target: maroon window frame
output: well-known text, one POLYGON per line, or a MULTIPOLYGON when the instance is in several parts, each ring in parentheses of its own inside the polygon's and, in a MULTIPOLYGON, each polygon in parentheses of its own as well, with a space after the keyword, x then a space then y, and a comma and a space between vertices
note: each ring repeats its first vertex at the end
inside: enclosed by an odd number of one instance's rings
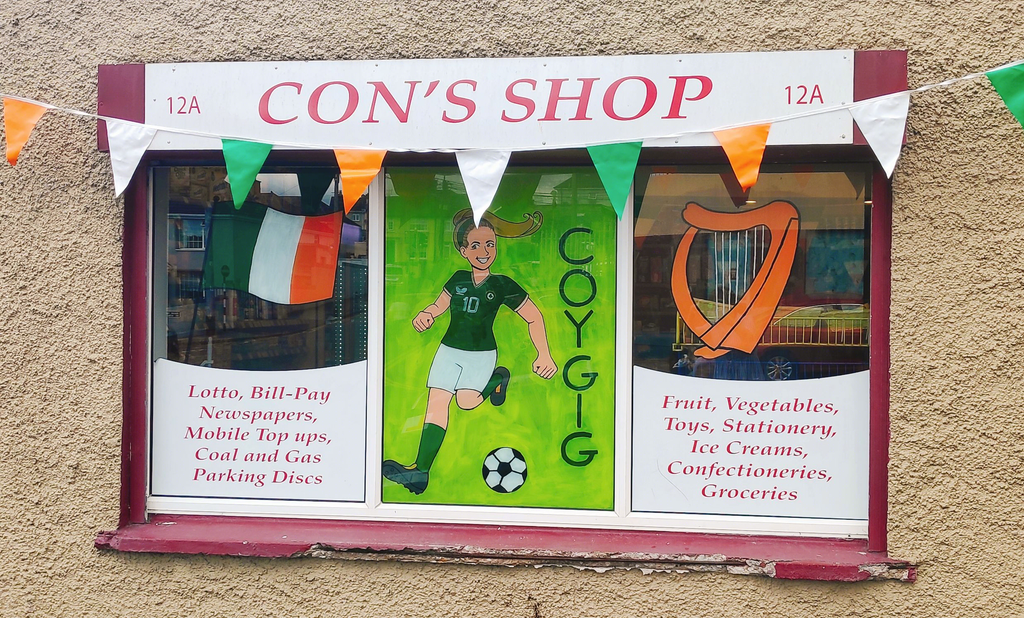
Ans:
MULTIPOLYGON (((147 445, 150 315, 148 292, 151 242, 149 224, 149 168, 159 153, 149 153, 125 193, 123 252, 123 404, 120 513, 117 530, 98 533, 96 547, 121 551, 273 557, 325 555, 335 551, 391 554, 396 559, 512 564, 549 562, 678 568, 695 565, 729 567, 779 578, 848 581, 871 579, 915 580, 914 565, 887 556, 887 525, 889 437, 889 348, 891 277, 891 185, 879 167, 874 166, 870 228, 870 405, 868 538, 855 540, 791 537, 513 526, 185 515, 150 515, 146 513, 148 461, 147 445)), ((144 64, 99 66, 99 114, 144 123, 144 64)), ((856 51, 854 61, 854 99, 859 100, 907 89, 907 56, 905 51, 856 51)), ((854 147, 839 147, 835 160, 848 160, 851 151, 864 158, 871 157, 863 137, 855 127, 854 147)), ((765 158, 782 161, 822 155, 823 149, 779 149, 779 154, 765 158)), ((181 153, 164 158, 211 159, 220 153, 181 153)), ((98 147, 106 151, 106 130, 101 121, 98 131, 98 147)))

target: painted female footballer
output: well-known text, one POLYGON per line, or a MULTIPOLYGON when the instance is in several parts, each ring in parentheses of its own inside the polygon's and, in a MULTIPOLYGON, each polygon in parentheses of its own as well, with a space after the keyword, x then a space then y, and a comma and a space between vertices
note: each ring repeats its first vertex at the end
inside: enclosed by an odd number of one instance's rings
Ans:
POLYGON ((427 487, 430 468, 441 446, 448 426, 450 405, 453 398, 460 409, 472 410, 489 398, 492 405, 501 406, 506 398, 511 373, 506 367, 497 366, 497 347, 493 332, 493 323, 502 304, 514 311, 528 324, 528 333, 537 353, 532 370, 543 379, 550 379, 558 371, 549 351, 543 317, 525 290, 508 276, 492 273, 490 269, 497 255, 496 238, 521 238, 535 233, 544 219, 538 211, 521 223, 507 221, 490 213, 484 213, 478 226, 474 225, 472 210, 464 209, 454 215, 454 244, 472 268, 455 272, 448 280, 436 300, 416 315, 412 322, 417 333, 429 330, 439 316, 450 309, 450 323, 432 362, 427 379, 428 399, 417 455, 413 464, 403 465, 393 460, 384 460, 382 470, 385 478, 401 485, 414 494, 421 494, 427 487))

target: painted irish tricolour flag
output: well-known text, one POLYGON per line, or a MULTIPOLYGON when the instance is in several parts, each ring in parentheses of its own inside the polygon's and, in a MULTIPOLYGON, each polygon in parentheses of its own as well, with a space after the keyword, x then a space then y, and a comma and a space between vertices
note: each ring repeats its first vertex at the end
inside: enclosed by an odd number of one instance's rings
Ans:
POLYGON ((343 212, 317 216, 300 216, 287 214, 253 202, 247 202, 236 211, 230 203, 217 203, 213 211, 203 279, 203 288, 228 288, 246 291, 267 301, 284 304, 297 304, 327 299, 333 296, 343 218, 343 212))

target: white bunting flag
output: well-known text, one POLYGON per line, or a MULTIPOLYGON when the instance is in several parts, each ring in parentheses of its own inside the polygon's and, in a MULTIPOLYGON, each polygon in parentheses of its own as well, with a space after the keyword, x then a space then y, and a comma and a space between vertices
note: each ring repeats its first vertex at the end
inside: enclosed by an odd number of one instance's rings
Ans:
POLYGON ((156 129, 138 123, 114 120, 107 120, 106 124, 110 156, 114 182, 115 197, 120 196, 126 189, 140 161, 157 133, 156 129))
POLYGON ((490 206, 508 163, 511 154, 510 150, 467 150, 455 152, 473 213, 475 225, 479 225, 482 216, 490 206))
POLYGON ((888 177, 891 177, 901 150, 910 100, 910 92, 904 92, 893 95, 887 95, 868 100, 850 107, 850 112, 888 177))

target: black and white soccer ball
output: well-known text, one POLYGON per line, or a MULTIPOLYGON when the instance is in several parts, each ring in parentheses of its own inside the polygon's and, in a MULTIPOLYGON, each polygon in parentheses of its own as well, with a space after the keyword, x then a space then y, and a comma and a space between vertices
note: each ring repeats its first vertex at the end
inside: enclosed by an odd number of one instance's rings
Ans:
POLYGON ((493 490, 500 493, 510 493, 516 491, 524 484, 527 477, 527 467, 525 459, 521 452, 510 447, 500 447, 491 451, 483 461, 482 472, 485 483, 493 490))

